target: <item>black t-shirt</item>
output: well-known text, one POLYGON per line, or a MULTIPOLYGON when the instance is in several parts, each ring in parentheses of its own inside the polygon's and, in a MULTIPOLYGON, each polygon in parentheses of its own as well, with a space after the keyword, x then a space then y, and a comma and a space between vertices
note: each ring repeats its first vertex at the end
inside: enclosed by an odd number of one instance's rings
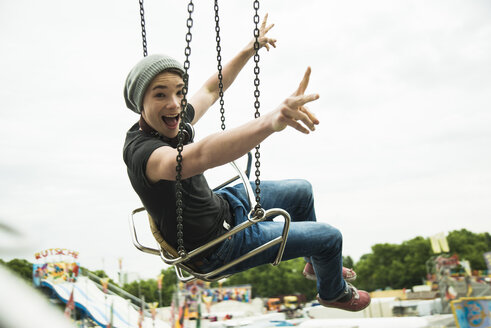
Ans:
MULTIPOLYGON (((176 205, 175 181, 163 180, 153 183, 148 180, 145 173, 148 159, 155 149, 165 146, 171 147, 170 142, 144 132, 139 129, 139 124, 135 123, 127 133, 123 153, 123 157, 127 167, 127 172, 132 185, 147 211, 151 215, 167 243, 177 248, 176 205)), ((188 252, 223 234, 223 221, 229 218, 230 214, 228 202, 210 189, 203 174, 199 174, 182 180, 183 192, 183 223, 184 245, 188 252)), ((189 103, 183 122, 191 122, 194 117, 194 108, 189 103)), ((183 166, 187 165, 184 160, 183 166)))

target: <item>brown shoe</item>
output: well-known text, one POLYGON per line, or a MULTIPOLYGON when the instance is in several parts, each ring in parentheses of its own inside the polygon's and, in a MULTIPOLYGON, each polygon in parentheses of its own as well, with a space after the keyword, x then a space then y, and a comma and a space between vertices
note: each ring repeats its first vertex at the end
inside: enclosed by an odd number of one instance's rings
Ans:
POLYGON ((303 275, 304 275, 306 279, 315 281, 316 280, 317 280, 314 269, 313 270, 313 266, 311 263, 307 262, 303 270, 303 275))
MULTIPOLYGON (((343 278, 348 282, 352 282, 357 279, 355 278, 357 277, 356 272, 352 269, 348 269, 350 268, 343 267, 342 272, 343 278)), ((303 273, 306 279, 313 280, 317 280, 313 267, 311 263, 307 262, 304 268, 303 273)))
POLYGON ((356 272, 352 269, 344 267, 343 266, 342 274, 344 279, 348 282, 352 282, 356 280, 357 276, 356 272))
POLYGON ((317 299, 322 306, 336 308, 340 309, 354 312, 363 310, 370 304, 371 300, 370 295, 366 291, 358 290, 350 284, 348 284, 348 290, 351 294, 351 299, 347 301, 343 302, 338 301, 330 302, 323 300, 317 294, 317 299))

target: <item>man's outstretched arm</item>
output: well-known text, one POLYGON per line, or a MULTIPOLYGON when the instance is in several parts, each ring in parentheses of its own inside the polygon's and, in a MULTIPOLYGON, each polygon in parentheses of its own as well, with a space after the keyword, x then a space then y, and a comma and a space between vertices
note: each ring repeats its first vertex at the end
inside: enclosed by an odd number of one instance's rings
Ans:
MULTIPOLYGON (((183 159, 182 178, 187 178, 203 172, 214 167, 225 164, 242 156, 272 134, 283 130, 288 126, 306 134, 314 130, 319 121, 311 111, 305 105, 318 99, 319 94, 304 94, 308 84, 311 70, 308 68, 298 88, 291 96, 286 98, 276 109, 238 127, 210 135, 197 142, 185 145, 182 152, 183 159)), ((146 174, 150 181, 155 182, 162 180, 175 180, 175 173, 177 150, 166 145, 155 150, 151 155, 147 164, 146 174)))
MULTIPOLYGON (((217 100, 219 97, 219 84, 218 73, 214 73, 204 84, 190 99, 189 101, 193 106, 195 110, 195 116, 192 124, 195 124, 217 100)), ((255 54, 254 45, 255 40, 252 40, 231 60, 227 64, 223 66, 222 75, 223 91, 228 89, 250 58, 255 54)), ((269 38, 266 36, 269 31, 274 25, 274 24, 267 26, 267 19, 268 15, 266 14, 261 25, 259 37, 260 48, 264 47, 269 51, 270 46, 276 47, 276 39, 269 38)))

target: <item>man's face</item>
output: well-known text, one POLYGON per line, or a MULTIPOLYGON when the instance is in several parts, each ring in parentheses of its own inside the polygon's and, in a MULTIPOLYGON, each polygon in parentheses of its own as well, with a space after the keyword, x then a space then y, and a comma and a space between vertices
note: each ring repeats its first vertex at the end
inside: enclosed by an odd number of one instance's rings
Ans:
POLYGON ((161 134, 169 138, 175 138, 179 131, 181 100, 183 97, 182 90, 184 83, 181 77, 175 73, 167 72, 163 72, 155 77, 146 90, 143 101, 143 110, 142 114, 144 119, 150 126, 161 134))

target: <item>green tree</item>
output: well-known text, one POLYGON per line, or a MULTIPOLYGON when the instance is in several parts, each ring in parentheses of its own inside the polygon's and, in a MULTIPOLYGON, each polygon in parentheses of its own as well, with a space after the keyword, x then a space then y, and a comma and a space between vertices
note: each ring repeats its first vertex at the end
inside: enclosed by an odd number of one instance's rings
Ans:
MULTIPOLYGON (((417 237, 407 241, 403 242, 401 246, 403 253, 401 261, 403 265, 402 271, 406 274, 402 275, 405 278, 401 280, 399 286, 403 286, 395 288, 411 287, 414 285, 421 284, 426 276, 426 262, 431 256, 431 248, 429 239, 421 237, 417 237)), ((400 270, 398 274, 402 274, 400 270)))
POLYGON ((460 260, 469 260, 472 270, 485 270, 487 267, 484 259, 483 254, 491 250, 491 235, 488 233, 474 233, 464 229, 452 231, 448 234, 447 239, 451 253, 457 253, 460 260))
POLYGON ((399 245, 393 244, 377 244, 372 247, 372 253, 363 255, 354 267, 358 276, 356 284, 359 288, 371 291, 378 289, 393 288, 409 288, 417 284, 421 284, 426 274, 426 268, 425 264, 431 255, 430 241, 421 237, 417 237, 399 245))
MULTIPOLYGON (((356 284, 359 288, 371 291, 388 287, 395 288, 408 288, 421 283, 427 274, 426 262, 433 256, 428 238, 416 237, 399 245, 391 244, 377 244, 372 247, 372 253, 363 255, 355 266, 358 277, 356 284)), ((457 254, 460 259, 465 259, 470 262, 472 269, 479 270, 483 270, 487 268, 482 254, 491 250, 491 236, 488 232, 477 234, 464 229, 450 232, 447 237, 451 254, 457 254)))
POLYGON ((12 259, 12 260, 6 263, 3 260, 2 263, 3 264, 22 278, 28 283, 32 283, 33 275, 33 264, 28 261, 24 259, 12 259))
MULTIPOLYGON (((146 302, 159 302, 159 296, 157 279, 149 279, 147 280, 142 280, 134 281, 130 283, 126 284, 122 287, 125 291, 140 299, 143 294, 146 302)), ((160 271, 164 276, 162 283, 162 304, 159 306, 169 306, 172 300, 172 296, 176 289, 177 278, 174 267, 169 267, 168 269, 160 271)))
POLYGON ((316 294, 316 282, 305 279, 302 273, 305 261, 301 258, 291 260, 282 262, 279 266, 275 267, 268 265, 259 266, 236 274, 227 279, 223 286, 228 286, 248 284, 252 285, 252 297, 269 297, 293 294, 301 294, 305 295, 307 299, 313 299, 316 294))
POLYGON ((349 268, 353 268, 355 264, 353 260, 350 256, 343 256, 343 266, 349 268))
POLYGON ((160 271, 164 276, 162 283, 162 305, 160 306, 167 306, 171 305, 173 295, 176 290, 177 286, 177 278, 174 267, 169 267, 168 269, 160 271))
POLYGON ((145 297, 145 302, 153 302, 158 301, 157 288, 157 283, 155 279, 151 279, 147 280, 142 280, 134 281, 130 283, 123 286, 123 289, 138 298, 145 297))
POLYGON ((100 278, 108 278, 108 276, 105 272, 104 270, 100 270, 90 271, 89 269, 90 272, 100 278))
MULTIPOLYGON (((119 284, 117 283, 108 276, 104 270, 96 270, 92 271, 84 267, 80 267, 80 271, 82 274, 87 275, 87 272, 89 272, 94 275, 100 278, 109 278, 108 282, 111 284, 119 287, 119 284)), ((101 283, 100 280, 99 283, 101 283)))

